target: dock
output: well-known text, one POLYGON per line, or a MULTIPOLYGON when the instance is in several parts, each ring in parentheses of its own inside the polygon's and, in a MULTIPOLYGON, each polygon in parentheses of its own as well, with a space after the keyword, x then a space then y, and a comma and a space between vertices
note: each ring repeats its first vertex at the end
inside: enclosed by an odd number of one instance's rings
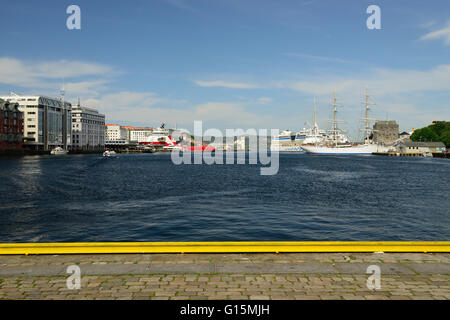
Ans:
MULTIPOLYGON (((413 153, 390 152, 374 152, 373 155, 385 156, 404 157, 424 157, 424 153, 423 152, 413 153)), ((432 153, 432 157, 439 158, 450 158, 450 153, 432 153)))
MULTIPOLYGON (((269 252, 275 248, 266 246, 261 253, 219 252, 227 246, 217 247, 215 253, 137 253, 137 248, 130 244, 135 253, 78 253, 68 244, 59 244, 64 250, 50 244, 47 249, 59 250, 62 254, 23 254, 24 250, 34 246, 3 244, 0 249, 0 299, 30 299, 49 300, 53 299, 88 300, 136 299, 141 300, 396 300, 450 300, 450 257, 449 242, 434 243, 409 243, 371 244, 357 243, 353 246, 324 244, 323 252, 284 252, 279 248, 280 253, 269 252), (68 272, 68 266, 79 266, 81 280, 79 289, 69 289, 67 283, 72 274, 68 272), (379 289, 368 288, 367 282, 371 274, 367 269, 376 265, 381 270, 379 289), (370 252, 377 246, 388 252, 370 252), (15 246, 16 252, 4 250, 15 246)), ((182 246, 175 249, 192 252, 195 244, 188 250, 182 246)), ((80 244, 78 251, 87 251, 88 246, 80 244)), ((168 252, 166 244, 156 246, 164 247, 163 252, 168 252)), ((247 245, 248 252, 256 249, 247 245)), ((44 253, 42 245, 35 245, 44 253)), ((107 252, 103 246, 98 252, 107 252)), ((111 244, 111 247, 118 248, 119 244, 111 244)))

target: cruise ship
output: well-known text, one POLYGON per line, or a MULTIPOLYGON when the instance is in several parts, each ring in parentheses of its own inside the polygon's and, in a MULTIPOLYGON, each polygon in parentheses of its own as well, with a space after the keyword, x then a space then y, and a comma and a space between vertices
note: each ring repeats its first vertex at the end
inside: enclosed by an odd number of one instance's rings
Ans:
POLYGON ((314 126, 308 129, 304 128, 298 132, 294 133, 289 130, 285 130, 281 132, 278 136, 273 138, 271 146, 271 151, 289 152, 293 152, 304 151, 303 148, 304 145, 313 145, 321 142, 327 139, 328 136, 326 130, 320 130, 317 125, 316 106, 316 101, 314 98, 314 126))

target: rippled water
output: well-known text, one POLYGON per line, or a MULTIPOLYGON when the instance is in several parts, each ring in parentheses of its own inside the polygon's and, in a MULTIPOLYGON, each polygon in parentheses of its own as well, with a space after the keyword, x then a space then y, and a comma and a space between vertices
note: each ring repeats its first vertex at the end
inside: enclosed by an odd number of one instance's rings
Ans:
POLYGON ((121 154, 117 159, 103 159, 97 155, 24 157, 20 158, 0 158, 0 242, 107 241, 201 241, 262 240, 450 240, 450 163, 448 159, 336 156, 323 156, 303 154, 280 154, 280 172, 273 176, 260 176, 259 165, 173 165, 169 154, 121 154))

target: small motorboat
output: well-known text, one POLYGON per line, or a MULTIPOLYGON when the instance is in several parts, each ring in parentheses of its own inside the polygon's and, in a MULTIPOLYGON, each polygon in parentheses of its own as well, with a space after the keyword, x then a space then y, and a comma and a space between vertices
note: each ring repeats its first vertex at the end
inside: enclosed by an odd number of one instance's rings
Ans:
POLYGON ((60 147, 57 147, 55 148, 50 151, 51 156, 52 155, 64 155, 68 153, 68 151, 60 147))
POLYGON ((107 158, 116 157, 117 155, 115 151, 106 150, 105 152, 104 150, 103 157, 107 158))

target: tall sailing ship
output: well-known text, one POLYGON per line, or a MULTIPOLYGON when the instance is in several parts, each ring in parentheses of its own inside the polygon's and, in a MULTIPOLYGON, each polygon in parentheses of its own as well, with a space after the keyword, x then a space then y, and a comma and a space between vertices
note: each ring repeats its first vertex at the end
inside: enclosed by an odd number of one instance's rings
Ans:
POLYGON ((342 139, 343 131, 338 128, 338 123, 342 123, 337 118, 337 107, 339 106, 336 101, 336 92, 334 92, 334 98, 332 106, 333 106, 334 118, 332 121, 333 128, 330 135, 331 139, 324 140, 322 143, 311 146, 303 146, 304 150, 309 153, 323 154, 362 155, 370 155, 376 152, 385 152, 389 149, 387 147, 374 142, 371 137, 373 136, 373 131, 370 126, 371 119, 369 117, 370 105, 374 104, 369 101, 368 91, 366 88, 365 107, 365 118, 360 119, 365 122, 365 126, 364 131, 365 135, 363 144, 350 144, 347 139, 342 139))

